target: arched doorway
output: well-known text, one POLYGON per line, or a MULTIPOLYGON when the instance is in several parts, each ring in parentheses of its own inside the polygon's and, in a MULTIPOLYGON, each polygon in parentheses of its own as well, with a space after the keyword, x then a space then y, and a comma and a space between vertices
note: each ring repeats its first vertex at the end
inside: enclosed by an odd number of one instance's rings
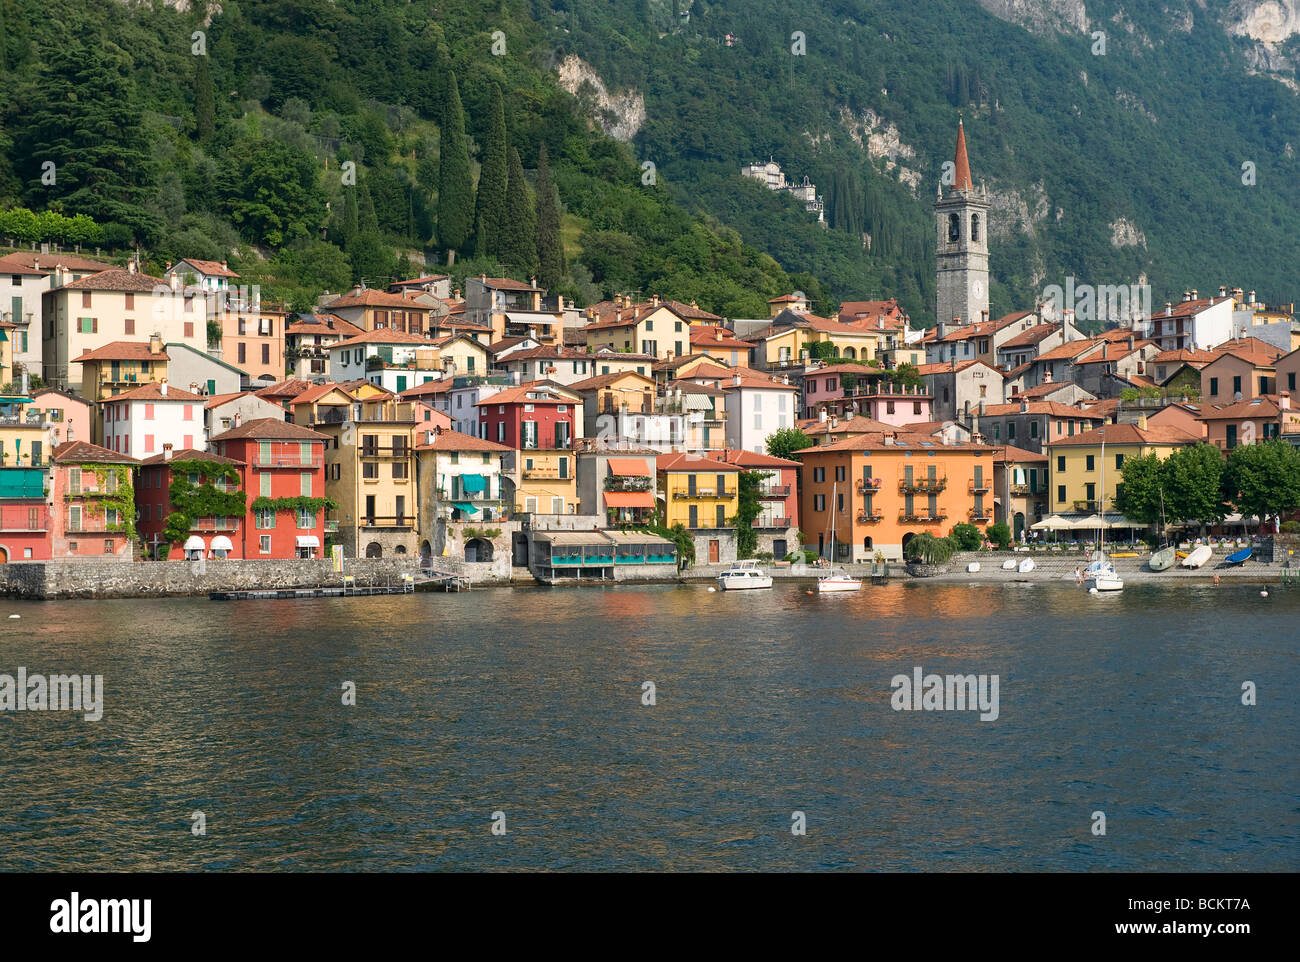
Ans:
POLYGON ((366 546, 365 553, 365 557, 370 558, 382 558, 382 546, 377 542, 371 542, 366 546))
POLYGON ((464 549, 464 561, 469 562, 486 562, 493 560, 493 547, 491 542, 482 538, 473 538, 466 542, 464 549))
POLYGON ((850 359, 856 359, 857 355, 856 353, 856 349, 852 347, 846 347, 844 351, 844 357, 850 359))
POLYGON ((9 559, 9 554, 8 549, 3 546, 0 546, 0 564, 8 563, 9 559))
POLYGON ((398 556, 405 556, 407 553, 407 549, 405 545, 397 545, 394 550, 394 554, 398 556))
POLYGON ((863 540, 863 547, 864 551, 870 552, 873 548, 873 544, 871 536, 866 536, 863 540))
POLYGON ((1014 516, 1014 523, 1013 536, 1015 540, 1020 540, 1021 536, 1025 529, 1025 516, 1023 512, 1017 512, 1014 516))
POLYGON ((432 558, 432 546, 427 539, 422 542, 420 549, 420 563, 421 567, 426 568, 431 566, 432 558))
POLYGON ((912 531, 904 534, 901 542, 901 546, 903 551, 903 555, 906 559, 906 550, 908 545, 915 535, 912 531))

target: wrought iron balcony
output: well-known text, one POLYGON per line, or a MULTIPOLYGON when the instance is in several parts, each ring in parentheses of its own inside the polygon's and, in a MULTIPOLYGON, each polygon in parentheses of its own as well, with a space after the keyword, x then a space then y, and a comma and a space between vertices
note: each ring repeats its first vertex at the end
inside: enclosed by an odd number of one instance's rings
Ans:
POLYGON ((978 521, 991 521, 993 513, 991 509, 985 508, 977 509, 973 508, 968 511, 968 519, 973 522, 978 521))
POLYGON ((883 514, 877 509, 865 510, 859 511, 857 518, 858 523, 877 523, 883 520, 883 514))
POLYGON ((900 492, 940 492, 946 488, 947 481, 946 477, 940 478, 923 477, 925 478, 914 478, 910 480, 904 479, 899 482, 900 492))
POLYGON ((857 488, 858 492, 863 493, 870 491, 879 491, 882 486, 882 478, 870 477, 872 478, 859 478, 857 481, 857 488))
POLYGON ((941 511, 936 514, 932 515, 927 512, 920 514, 908 514, 905 512, 900 512, 899 519, 900 523, 920 523, 937 522, 946 520, 947 516, 946 512, 941 511))
POLYGON ((972 494, 979 493, 989 493, 992 489, 992 483, 988 480, 979 480, 981 481, 971 480, 968 485, 968 492, 972 494))

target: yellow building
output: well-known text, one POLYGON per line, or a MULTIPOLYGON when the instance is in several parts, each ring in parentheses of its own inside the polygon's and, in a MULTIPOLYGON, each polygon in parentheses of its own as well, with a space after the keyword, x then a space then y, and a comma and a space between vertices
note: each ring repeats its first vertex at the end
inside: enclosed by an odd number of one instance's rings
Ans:
MULTIPOLYGON (((513 452, 514 510, 531 514, 579 514, 577 491, 575 454, 569 450, 525 449, 513 452)), ((510 468, 511 455, 506 456, 507 467, 510 468)))
POLYGON ((0 396, 0 467, 38 467, 49 465, 53 447, 51 430, 54 426, 47 413, 31 409, 32 398, 20 395, 0 396))
POLYGON ((436 362, 445 377, 464 375, 472 376, 485 374, 490 365, 488 350, 478 341, 466 333, 436 337, 433 342, 436 346, 436 362))
MULTIPOLYGON (((82 398, 90 401, 99 401, 151 382, 160 382, 167 379, 169 358, 160 336, 144 341, 115 341, 73 359, 72 363, 81 367, 82 398)), ((93 439, 94 443, 103 444, 101 439, 93 439)))
POLYGON ((769 368, 795 364, 814 356, 814 345, 829 345, 821 351, 833 350, 834 356, 861 361, 874 359, 876 355, 877 336, 871 332, 840 322, 837 317, 829 318, 786 310, 774 318, 771 325, 748 335, 747 339, 756 344, 756 363, 760 362, 769 368))
POLYGON ((343 546, 346 557, 385 557, 414 555, 417 549, 416 521, 418 508, 414 479, 414 448, 417 427, 415 406, 385 394, 348 405, 324 404, 317 408, 319 418, 310 427, 330 438, 325 447, 325 495, 338 505, 327 513, 326 531, 328 536, 343 546))
POLYGON ((735 530, 731 520, 736 516, 739 506, 738 483, 740 467, 710 458, 687 454, 659 456, 657 463, 659 495, 663 501, 666 526, 671 527, 680 523, 691 531, 696 541, 696 563, 713 563, 734 561, 736 556, 735 530))
POLYGON ((680 357, 692 353, 691 339, 692 325, 707 323, 708 317, 717 322, 721 319, 676 302, 661 302, 657 296, 648 302, 635 304, 626 298, 621 298, 601 310, 594 309, 589 315, 595 318, 583 328, 588 349, 593 352, 601 348, 653 356, 662 359, 680 357))
POLYGON ((1136 423, 1111 424, 1070 437, 1061 438, 1048 444, 1050 480, 1050 512, 1057 514, 1092 514, 1100 512, 1102 498, 1108 511, 1112 510, 1117 485, 1122 483, 1122 466, 1127 459, 1155 454, 1163 460, 1178 448, 1199 443, 1202 439, 1171 425, 1150 426, 1144 416, 1136 423), (1105 489, 1101 490, 1104 442, 1105 489))

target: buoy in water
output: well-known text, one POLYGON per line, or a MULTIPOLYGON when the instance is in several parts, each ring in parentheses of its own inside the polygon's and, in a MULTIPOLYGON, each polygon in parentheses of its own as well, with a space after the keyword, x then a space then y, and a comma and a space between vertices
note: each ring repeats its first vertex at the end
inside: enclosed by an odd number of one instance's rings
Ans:
POLYGON ((9 617, 12 620, 19 619, 22 617, 18 614, 11 614, 9 617))
POLYGON ((813 591, 809 589, 810 590, 806 590, 806 594, 811 595, 814 593, 813 591))
POLYGON ((711 593, 716 591, 716 587, 711 586, 706 590, 711 593))
POLYGON ((1268 591, 1266 590, 1261 590, 1260 594, 1262 598, 1263 597, 1268 597, 1268 591))
POLYGON ((1093 587, 1089 589, 1089 594, 1094 595, 1098 594, 1098 589, 1095 587, 1093 587))

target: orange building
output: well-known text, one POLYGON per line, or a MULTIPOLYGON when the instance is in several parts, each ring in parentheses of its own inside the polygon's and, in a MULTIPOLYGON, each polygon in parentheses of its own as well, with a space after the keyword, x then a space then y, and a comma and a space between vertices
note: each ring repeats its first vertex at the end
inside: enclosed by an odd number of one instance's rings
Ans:
POLYGON ((806 546, 829 558, 831 528, 835 528, 836 562, 870 562, 878 551, 888 560, 901 561, 903 549, 912 536, 923 531, 939 536, 948 534, 956 523, 969 522, 983 528, 994 520, 994 455, 999 449, 988 445, 965 443, 944 443, 941 438, 897 432, 876 432, 853 436, 830 444, 804 449, 795 455, 803 461, 800 490, 802 528, 806 546))

